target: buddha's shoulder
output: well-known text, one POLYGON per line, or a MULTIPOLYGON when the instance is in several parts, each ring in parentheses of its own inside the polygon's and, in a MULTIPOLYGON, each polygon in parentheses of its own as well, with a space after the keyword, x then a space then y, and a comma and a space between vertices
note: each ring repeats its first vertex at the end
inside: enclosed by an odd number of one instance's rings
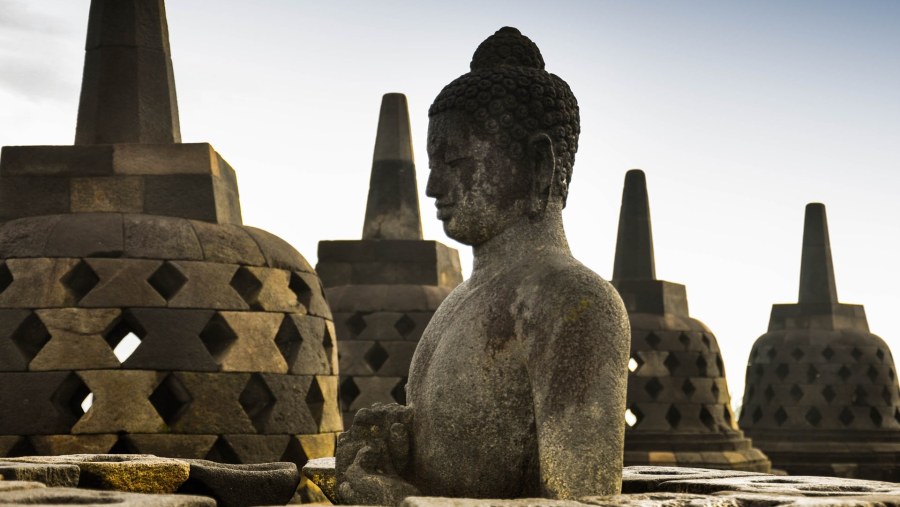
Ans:
POLYGON ((619 294, 609 282, 574 258, 565 256, 534 264, 530 275, 522 279, 518 292, 523 302, 541 314, 580 313, 587 312, 586 318, 597 314, 597 310, 602 310, 605 319, 622 320, 628 317, 619 294))

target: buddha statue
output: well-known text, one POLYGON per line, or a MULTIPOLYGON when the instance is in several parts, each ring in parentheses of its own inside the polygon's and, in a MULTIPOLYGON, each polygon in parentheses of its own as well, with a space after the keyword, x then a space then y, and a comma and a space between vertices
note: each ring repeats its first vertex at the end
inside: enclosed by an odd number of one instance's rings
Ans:
POLYGON ((471 277, 455 288, 439 307, 424 332, 412 360, 407 387, 407 405, 376 405, 358 412, 351 428, 339 438, 336 454, 337 494, 342 503, 391 505, 410 495, 492 498, 541 497, 566 499, 618 493, 621 486, 626 382, 630 330, 625 306, 612 286, 572 257, 561 221, 578 141, 579 115, 576 100, 565 81, 545 71, 543 59, 536 45, 514 28, 505 27, 483 42, 474 54, 470 71, 445 87, 431 106, 427 144, 430 172, 426 192, 434 201, 447 236, 473 247, 474 263, 471 277))

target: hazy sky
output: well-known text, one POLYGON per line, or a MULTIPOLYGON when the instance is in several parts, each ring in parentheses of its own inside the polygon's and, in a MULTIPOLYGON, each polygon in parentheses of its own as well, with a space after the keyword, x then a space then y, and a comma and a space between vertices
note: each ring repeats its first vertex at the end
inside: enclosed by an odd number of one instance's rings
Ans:
MULTIPOLYGON (((865 305, 871 330, 900 352, 900 258, 900 55, 900 0, 647 1, 426 1, 169 0, 167 5, 184 142, 210 142, 237 170, 245 223, 266 229, 291 242, 313 263, 318 240, 360 238, 380 99, 385 92, 404 92, 409 97, 425 237, 449 243, 424 192, 427 170, 425 143, 428 105, 444 85, 466 71, 473 51, 482 40, 504 25, 516 26, 540 46, 549 70, 567 80, 581 104, 582 131, 565 221, 574 255, 605 278, 611 275, 622 182, 627 168, 643 168, 648 178, 659 278, 687 285, 691 314, 712 328, 723 350, 733 399, 740 401, 746 360, 753 341, 766 330, 772 303, 796 302, 804 205, 815 200, 827 205, 840 301, 865 305)), ((74 133, 89 0, 0 0, 0 145, 72 144, 74 133)), ((457 245, 468 273, 472 259, 468 248, 457 245)))

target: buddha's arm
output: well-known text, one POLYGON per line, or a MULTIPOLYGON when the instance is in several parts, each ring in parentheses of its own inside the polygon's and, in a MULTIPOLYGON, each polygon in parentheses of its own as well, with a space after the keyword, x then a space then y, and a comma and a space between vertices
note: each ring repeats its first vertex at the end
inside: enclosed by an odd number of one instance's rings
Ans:
POLYGON ((626 312, 618 296, 609 284, 590 273, 593 277, 578 276, 566 283, 562 279, 553 284, 562 289, 545 295, 527 339, 528 364, 533 396, 542 497, 574 499, 589 495, 614 494, 620 492, 624 430, 624 417, 630 332, 626 312))

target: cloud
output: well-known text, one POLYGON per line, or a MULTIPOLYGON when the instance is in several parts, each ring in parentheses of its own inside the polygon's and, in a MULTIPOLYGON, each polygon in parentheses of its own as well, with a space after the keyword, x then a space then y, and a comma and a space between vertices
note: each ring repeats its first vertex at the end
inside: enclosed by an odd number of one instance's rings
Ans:
POLYGON ((34 9, 36 2, 28 3, 24 0, 0 0, 0 31, 8 31, 47 35, 60 35, 67 32, 66 26, 58 16, 45 12, 41 12, 34 9))

